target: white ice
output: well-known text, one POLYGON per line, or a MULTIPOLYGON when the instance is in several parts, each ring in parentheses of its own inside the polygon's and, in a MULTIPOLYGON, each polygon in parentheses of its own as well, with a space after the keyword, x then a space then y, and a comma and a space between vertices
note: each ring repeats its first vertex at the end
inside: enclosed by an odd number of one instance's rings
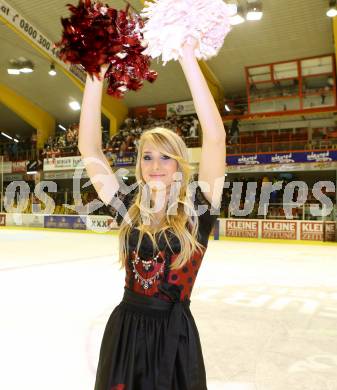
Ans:
MULTIPOLYGON (((211 240, 193 291, 191 309, 200 333, 207 373, 209 390, 337 390, 337 245, 283 244, 211 240)), ((100 343, 106 322, 112 310, 122 299, 125 272, 117 267, 117 235, 0 229, 0 390, 93 390, 100 343)))

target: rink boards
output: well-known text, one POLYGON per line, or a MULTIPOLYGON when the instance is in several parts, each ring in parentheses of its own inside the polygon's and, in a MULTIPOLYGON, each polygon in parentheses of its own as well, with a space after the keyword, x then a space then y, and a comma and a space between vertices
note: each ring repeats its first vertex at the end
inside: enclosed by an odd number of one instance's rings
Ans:
POLYGON ((298 240, 321 241, 336 241, 336 222, 328 221, 324 222, 320 221, 306 221, 284 220, 232 219, 220 219, 220 235, 227 237, 236 237, 269 239, 298 240))
MULTIPOLYGON (((302 240, 311 241, 336 241, 337 229, 337 222, 328 221, 324 222, 320 221, 277 220, 237 219, 225 219, 218 219, 220 236, 229 237, 236 237, 260 239, 302 240)), ((4 213, 0 215, 0 226, 16 226, 36 228, 41 228, 83 230, 93 231, 101 233, 117 230, 118 226, 115 220, 111 216, 73 215, 52 215, 4 213)))

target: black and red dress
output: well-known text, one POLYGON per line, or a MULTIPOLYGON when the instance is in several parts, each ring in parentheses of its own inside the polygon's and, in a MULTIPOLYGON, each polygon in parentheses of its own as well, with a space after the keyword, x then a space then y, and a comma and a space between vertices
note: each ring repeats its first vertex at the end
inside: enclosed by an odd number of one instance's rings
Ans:
MULTIPOLYGON (((129 245, 130 251, 127 263, 124 293, 122 301, 113 311, 107 323, 103 336, 97 369, 95 390, 207 390, 205 369, 199 335, 194 319, 189 308, 192 289, 205 252, 196 252, 185 266, 177 270, 170 270, 169 266, 175 259, 180 250, 179 240, 172 232, 167 233, 171 248, 170 249, 163 235, 157 234, 158 250, 155 254, 151 240, 145 234, 139 252, 135 252, 138 239, 139 229, 133 229, 130 234, 129 245)), ((208 205, 207 211, 199 217, 198 241, 207 248, 209 237, 216 220, 216 215, 211 215, 209 203, 198 185, 194 205, 208 205)))

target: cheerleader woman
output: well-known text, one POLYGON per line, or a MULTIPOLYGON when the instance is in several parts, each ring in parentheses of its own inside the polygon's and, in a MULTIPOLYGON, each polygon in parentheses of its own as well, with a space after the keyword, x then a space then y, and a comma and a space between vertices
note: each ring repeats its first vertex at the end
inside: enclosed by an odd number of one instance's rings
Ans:
MULTIPOLYGON (((96 377, 95 390, 207 390, 205 367, 198 331, 189 307, 191 294, 216 218, 211 212, 211 206, 218 210, 221 201, 225 168, 226 137, 221 117, 194 54, 196 41, 191 38, 183 47, 183 53, 179 60, 189 86, 202 131, 202 142, 197 185, 193 186, 186 145, 180 137, 169 129, 153 128, 143 133, 140 139, 136 167, 138 190, 126 204, 130 221, 122 220, 119 235, 119 258, 121 266, 125 268, 125 282, 124 295, 120 303, 111 314, 103 334, 96 377), (160 209, 145 206, 141 196, 146 192, 150 195, 150 206, 161 204, 160 209), (172 199, 173 187, 178 189, 172 199), (200 204, 205 212, 200 212, 200 204), (180 181, 177 187, 177 176, 180 181)), ((88 77, 85 86, 79 130, 79 147, 88 174, 101 200, 108 206, 120 189, 117 177, 111 169, 101 149, 101 102, 103 81, 88 77), (104 178, 104 184, 93 179, 99 175, 104 178)))

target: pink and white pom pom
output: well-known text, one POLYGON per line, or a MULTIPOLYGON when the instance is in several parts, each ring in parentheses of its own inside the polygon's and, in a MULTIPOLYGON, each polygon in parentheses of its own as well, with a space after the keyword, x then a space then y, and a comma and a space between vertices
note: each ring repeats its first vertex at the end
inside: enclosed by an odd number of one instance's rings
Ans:
POLYGON ((149 45, 142 54, 155 58, 161 55, 164 65, 171 60, 176 60, 182 56, 182 47, 187 41, 189 36, 193 36, 198 42, 195 52, 195 56, 199 59, 208 59, 216 55, 222 46, 225 38, 231 29, 230 18, 235 15, 237 10, 235 5, 226 4, 223 0, 155 0, 152 2, 145 2, 145 6, 140 15, 145 18, 145 26, 141 29, 144 35, 144 39, 149 45))

